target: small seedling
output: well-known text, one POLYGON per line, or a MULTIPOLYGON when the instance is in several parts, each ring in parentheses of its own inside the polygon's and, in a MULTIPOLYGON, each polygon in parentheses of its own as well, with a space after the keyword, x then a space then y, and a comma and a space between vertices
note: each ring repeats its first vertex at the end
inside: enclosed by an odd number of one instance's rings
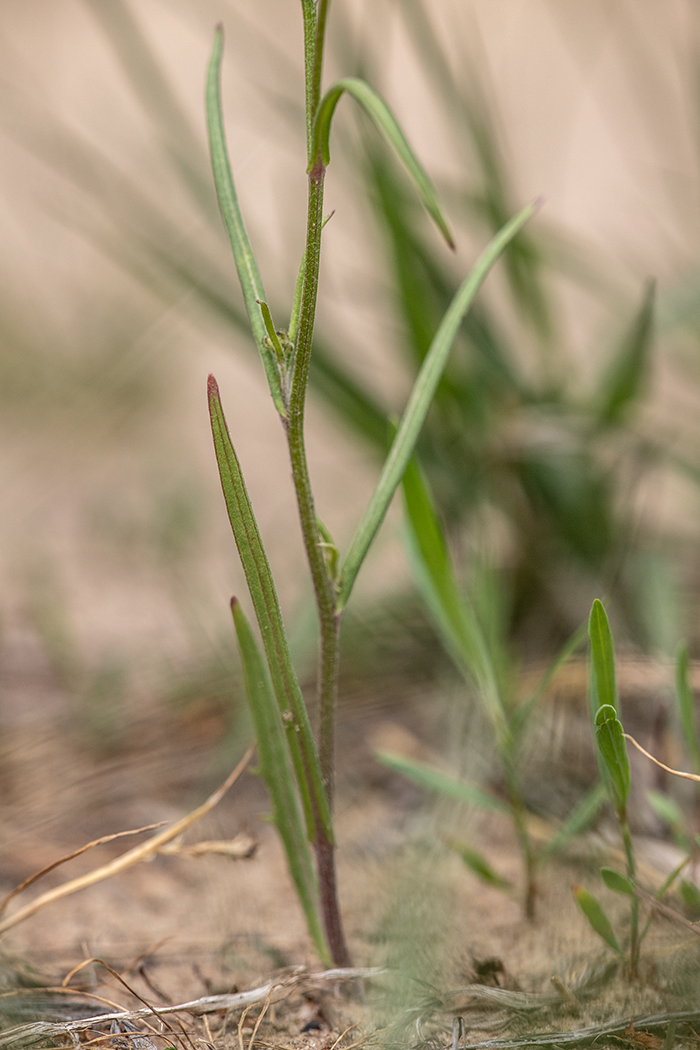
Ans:
POLYGON ((316 514, 305 445, 304 422, 319 281, 325 172, 330 160, 330 130, 335 109, 344 93, 358 103, 392 147, 423 204, 449 246, 454 242, 432 186, 387 105, 366 82, 356 78, 341 78, 322 95, 322 68, 328 0, 302 0, 305 52, 305 97, 308 193, 306 239, 286 331, 276 327, 238 203, 226 142, 220 96, 223 31, 217 31, 207 79, 207 116, 212 165, 220 209, 229 237, 252 332, 261 357, 271 394, 287 440, 301 529, 317 607, 320 641, 318 694, 319 724, 314 734, 290 656, 272 574, 224 415, 216 380, 209 378, 209 406, 217 461, 228 512, 262 640, 262 652, 239 604, 233 603, 234 620, 263 775, 273 803, 273 818, 283 842, 291 874, 319 957, 342 967, 350 963, 337 898, 332 807, 334 780, 334 733, 341 620, 358 573, 404 474, 447 362, 454 339, 487 273, 536 209, 528 205, 497 233, 453 298, 428 349, 372 497, 344 558, 316 514), (311 847, 315 853, 316 871, 311 863, 311 847))

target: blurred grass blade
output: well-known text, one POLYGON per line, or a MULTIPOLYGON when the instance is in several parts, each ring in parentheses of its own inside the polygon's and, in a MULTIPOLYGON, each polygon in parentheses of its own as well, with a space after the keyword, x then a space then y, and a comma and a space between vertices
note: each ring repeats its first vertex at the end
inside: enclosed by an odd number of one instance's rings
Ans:
POLYGON ((576 630, 564 644, 546 669, 535 688, 528 698, 521 703, 511 717, 511 731, 516 737, 526 724, 532 712, 541 702, 558 673, 580 646, 586 637, 587 628, 585 622, 576 630))
POLYGON ((646 793, 646 798, 655 814, 667 825, 676 839, 682 836, 687 840, 687 836, 685 832, 686 822, 682 810, 676 801, 666 794, 659 791, 649 789, 646 793))
POLYGON ((635 886, 631 879, 611 868, 604 867, 599 870, 604 883, 610 890, 618 894, 630 897, 635 897, 635 886))
POLYGON ((629 763, 622 725, 614 708, 608 703, 599 708, 596 717, 596 742, 608 775, 608 783, 611 793, 611 797, 620 818, 624 814, 629 796, 631 784, 629 763))
POLYGON ((324 165, 328 165, 330 158, 329 138, 332 119, 336 107, 343 93, 348 93, 365 111, 394 148, 411 179, 423 204, 450 247, 455 247, 453 238, 439 205, 433 184, 414 154, 394 116, 384 100, 363 80, 356 78, 343 78, 335 83, 326 93, 321 101, 314 123, 312 157, 315 164, 317 156, 322 155, 324 165))
POLYGON ((538 859, 543 860, 555 854, 561 850, 574 838, 588 829, 598 814, 607 797, 607 792, 604 784, 598 782, 579 802, 553 837, 539 852, 538 859))
POLYGON ((487 810, 510 816, 510 811, 507 806, 494 796, 487 793, 460 778, 444 772, 426 763, 407 758, 394 753, 379 751, 374 754, 380 763, 403 775, 425 789, 450 797, 462 802, 487 810))
POLYGON ((589 618, 589 633, 591 656, 592 691, 595 702, 594 715, 602 705, 611 705, 618 714, 619 708, 616 684, 613 640, 606 612, 599 599, 594 599, 589 618))
POLYGON ((614 360, 603 378, 598 395, 599 406, 597 413, 600 426, 613 426, 620 423, 643 395, 645 382, 648 374, 652 340, 655 287, 653 280, 647 286, 641 307, 614 360))
POLYGON ((624 960, 624 955, 618 943, 609 920, 596 898, 581 886, 573 886, 574 897, 593 930, 624 960))
POLYGON ((682 734, 691 761, 692 771, 700 775, 700 750, 695 709, 695 702, 689 676, 690 660, 687 645, 681 645, 677 652, 675 672, 676 697, 682 734))
POLYGON ((259 772, 267 787, 272 804, 273 820, 283 843, 290 873, 306 918, 308 929, 320 958, 325 966, 330 966, 332 961, 319 916, 318 888, 311 852, 296 797, 281 714, 273 692, 268 670, 257 642, 238 601, 234 598, 231 605, 259 759, 259 772))
POLYGON ((177 166, 194 199, 209 220, 215 218, 215 205, 201 143, 184 108, 180 103, 161 67, 154 51, 140 27, 129 5, 120 0, 110 0, 109 4, 98 0, 84 0, 102 25, 107 39, 117 56, 141 105, 148 115, 155 133, 163 140, 166 150, 177 166))
POLYGON ((461 841, 450 839, 448 844, 452 850, 458 854, 464 863, 482 882, 495 888, 506 891, 512 889, 512 883, 500 876, 481 853, 461 841))
POLYGON ((206 112, 212 167, 220 211, 229 236, 235 263, 252 331, 262 359, 274 404, 282 419, 286 417, 279 376, 273 352, 266 344, 266 330, 257 302, 267 300, 258 268, 239 207, 226 144, 220 93, 221 66, 223 53, 223 31, 220 26, 216 32, 207 74, 206 89, 206 112))
POLYGON ((462 322, 486 276, 509 242, 536 211, 536 205, 531 204, 522 209, 496 236, 486 248, 457 292, 440 325, 422 365, 374 493, 355 534, 343 565, 337 608, 339 613, 346 605, 359 570, 370 546, 382 522, 411 457, 437 387, 447 362, 452 345, 462 322))
POLYGON ((508 731, 507 723, 496 676, 486 640, 474 610, 466 598, 461 595, 443 531, 427 485, 413 458, 404 472, 403 484, 413 564, 422 590, 439 632, 456 665, 467 680, 474 680, 484 700, 498 740, 502 742, 508 731))
POLYGON ((329 804, 323 784, 317 754, 305 705, 291 659, 271 570, 262 542, 239 463, 227 427, 215 378, 210 375, 208 391, 211 422, 218 467, 229 518, 254 607, 276 698, 287 729, 287 739, 311 837, 315 830, 315 819, 319 820, 329 840, 334 841, 329 804))

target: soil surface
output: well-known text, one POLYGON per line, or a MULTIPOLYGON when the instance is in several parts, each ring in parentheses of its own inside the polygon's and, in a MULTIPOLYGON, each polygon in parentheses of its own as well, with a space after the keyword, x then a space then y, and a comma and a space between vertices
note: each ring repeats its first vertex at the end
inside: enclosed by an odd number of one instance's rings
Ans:
MULTIPOLYGON (((644 947, 640 978, 630 981, 613 953, 591 932, 571 896, 572 882, 599 894, 623 941, 629 903, 603 889, 597 870, 602 864, 623 868, 616 832, 605 820, 541 870, 535 921, 523 919, 521 863, 510 822, 499 814, 467 813, 444 801, 426 805, 425 794, 375 761, 376 748, 452 764, 457 736, 467 760, 492 761, 478 718, 457 721, 442 701, 407 685, 398 698, 357 698, 340 711, 337 822, 340 893, 354 964, 390 970, 355 982, 314 978, 319 970, 288 878, 261 782, 249 768, 212 812, 187 832, 180 846, 249 838, 248 857, 236 860, 214 852, 164 854, 53 904, 10 930, 3 944, 6 1024, 89 1015, 95 1003, 77 994, 88 992, 133 1010, 264 988, 250 1008, 175 1015, 188 1035, 167 1033, 155 1045, 224 1044, 306 1046, 323 1050, 370 1041, 382 1045, 451 1045, 454 1036, 470 1043, 543 1031, 562 1033, 613 1020, 622 1021, 700 1006, 699 937, 688 927, 656 915, 644 947), (510 889, 506 892, 481 883, 445 843, 454 837, 482 851, 510 889), (72 978, 59 1003, 36 989, 58 986, 74 967, 96 957, 113 969, 91 961, 72 978), (452 744, 440 745, 452 725, 452 744)), ((225 738, 221 715, 202 706, 176 716, 145 705, 128 712, 129 731, 113 749, 99 753, 62 714, 50 717, 50 682, 33 681, 22 717, 6 721, 0 753, 1 830, 0 891, 7 893, 34 872, 101 836, 178 819, 197 806, 225 777, 244 747, 225 738)), ((526 786, 535 838, 543 842, 596 775, 586 722, 582 669, 574 665, 549 696, 528 746, 526 786)), ((672 751, 664 730, 663 672, 637 663, 625 672, 631 687, 622 690, 630 727, 645 745, 672 751)), ((681 856, 665 839, 643 796, 657 775, 634 758, 635 809, 642 883, 654 891, 681 856)), ((6 916, 44 892, 115 858, 154 832, 103 844, 48 873, 7 908, 6 916)), ((661 1046, 667 1026, 617 1033, 627 1045, 661 1046)), ((110 1046, 129 1045, 122 1026, 109 1035, 110 1046)), ((83 1035, 83 1040, 110 1034, 105 1024, 83 1035)))

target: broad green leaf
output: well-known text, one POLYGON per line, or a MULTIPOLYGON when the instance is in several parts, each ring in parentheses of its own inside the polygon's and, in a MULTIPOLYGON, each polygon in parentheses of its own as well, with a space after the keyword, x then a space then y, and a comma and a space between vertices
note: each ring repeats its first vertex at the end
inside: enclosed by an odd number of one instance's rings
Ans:
POLYGON ((427 485, 415 461, 411 460, 404 474, 403 485, 412 558, 418 580, 445 646, 465 678, 474 680, 484 702, 500 743, 508 733, 507 722, 490 653, 476 614, 470 603, 461 595, 443 531, 427 485))
POLYGON ((206 110, 212 168, 220 210, 227 230, 252 331, 262 359, 274 404, 283 419, 287 414, 283 399, 277 365, 272 351, 266 344, 266 330, 258 303, 267 300, 258 268, 239 206, 226 143, 220 93, 221 66, 223 53, 223 31, 220 26, 216 32, 206 81, 206 110))
POLYGON ((601 937, 610 948, 624 960, 624 955, 618 943, 609 920, 596 898, 581 886, 573 886, 574 897, 593 930, 601 937))
POLYGON ((599 812, 608 795, 604 784, 598 783, 583 797, 551 840, 540 850, 538 857, 542 860, 560 851, 571 839, 585 831, 591 824, 599 812))
POLYGON ((619 707, 616 684, 613 639, 605 609, 599 599, 595 599, 592 605, 589 620, 589 633, 591 653, 591 661, 592 695, 596 701, 595 712, 603 705, 612 705, 619 714, 619 707))
POLYGON ((695 709, 695 701, 689 678, 689 654, 687 645, 683 645, 678 648, 675 673, 676 697, 679 714, 679 719, 684 740, 691 762, 692 770, 695 774, 700 774, 700 747, 698 741, 698 733, 695 709))
POLYGON ((608 704, 600 707, 596 716, 596 739, 599 752, 608 775, 608 784, 611 798, 619 816, 624 814, 630 791, 630 769, 622 725, 618 718, 614 707, 608 704))
POLYGON ((342 566, 341 583, 337 606, 338 612, 342 611, 347 603, 357 575, 372 542, 384 518, 413 452, 455 338, 463 319, 488 273, 506 246, 536 211, 536 205, 528 205, 505 226, 489 244, 456 294, 440 325, 418 375, 374 493, 353 538, 350 548, 342 566))
POLYGON ((623 422, 626 415, 640 399, 644 391, 644 384, 648 372, 653 328, 654 282, 650 282, 647 286, 642 304, 630 330, 626 335, 613 362, 603 379, 598 396, 599 404, 597 412, 600 425, 609 426, 623 422))
POLYGON ((330 966, 332 961, 319 915, 319 901, 318 888, 311 852, 294 787, 294 778, 290 765, 282 717, 273 691, 268 669, 255 637, 237 600, 233 599, 231 605, 243 670, 246 689, 257 746, 260 774, 265 782, 272 802, 273 820, 283 842, 290 874, 305 915, 309 931, 323 965, 330 966))
POLYGON ((512 883, 498 875, 483 854, 464 843, 457 840, 449 840, 449 845, 452 850, 457 853, 465 864, 481 881, 498 889, 508 890, 512 889, 512 883))
POLYGON ((221 482, 229 518, 254 607, 276 698, 287 729, 287 739, 311 837, 314 833, 317 819, 329 840, 333 840, 330 810, 322 779, 316 750, 305 705, 291 659, 272 574, 249 498, 240 466, 227 427, 215 378, 210 375, 208 388, 209 406, 214 443, 221 482))
POLYGON ((633 881, 626 876, 610 868, 604 867, 599 871, 606 886, 612 891, 619 894, 631 897, 635 897, 635 887, 633 881))
POLYGON ((379 762, 406 777, 422 787, 465 803, 509 816, 510 809, 498 799, 464 780, 437 769, 429 764, 407 758, 393 753, 378 751, 375 756, 379 762))
POLYGON ((414 154, 390 109, 384 101, 365 81, 358 78, 345 78, 336 82, 326 93, 321 101, 314 122, 312 158, 311 168, 320 155, 327 166, 330 160, 329 140, 332 118, 336 107, 343 93, 349 94, 365 111, 394 148, 413 182, 421 200, 449 246, 454 248, 454 242, 446 221, 442 214, 433 185, 414 154))

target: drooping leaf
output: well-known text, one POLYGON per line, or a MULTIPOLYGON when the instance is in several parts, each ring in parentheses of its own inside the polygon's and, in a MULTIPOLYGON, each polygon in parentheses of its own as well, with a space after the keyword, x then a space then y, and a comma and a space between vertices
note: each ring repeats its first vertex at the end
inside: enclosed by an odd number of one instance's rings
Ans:
POLYGON ((406 777, 425 789, 450 797, 462 802, 505 815, 511 815, 508 807, 493 795, 488 794, 477 787, 462 779, 440 770, 426 763, 388 752, 379 751, 375 753, 378 761, 406 777))
POLYGON ((319 914, 319 901, 318 888, 311 851, 297 800, 282 718, 273 690, 267 666, 251 628, 237 600, 232 599, 232 610, 259 759, 259 771, 267 787, 272 804, 273 820, 282 840, 290 873, 306 918, 308 929, 320 958, 328 967, 332 962, 319 914))
POLYGON ((386 103, 365 81, 358 78, 343 78, 335 83, 326 93, 321 101, 315 118, 313 136, 312 165, 320 154, 326 166, 330 160, 329 138, 333 114, 343 93, 347 93, 363 108, 396 151, 414 185, 423 204, 450 247, 454 247, 453 238, 438 202, 436 193, 431 181, 415 156, 395 118, 386 103))
POLYGON ((363 561, 382 522, 411 457, 441 376, 444 370, 455 337, 463 319, 487 274, 509 242, 535 212, 535 205, 528 205, 506 225, 489 244, 456 294, 440 325, 418 375, 374 493, 353 538, 342 567, 341 582, 337 606, 339 612, 344 609, 363 561))
POLYGON ((232 443, 221 404, 218 388, 214 377, 210 375, 208 390, 211 425, 220 477, 229 518, 255 611, 274 691, 287 731, 287 739, 311 837, 315 834, 315 820, 320 821, 326 835, 332 841, 332 826, 329 806, 321 775, 317 754, 305 705, 291 659, 272 574, 247 491, 241 468, 232 443))
POLYGON ((600 903, 590 892, 579 886, 573 886, 573 893, 575 899, 592 928, 618 956, 624 959, 624 955, 615 936, 612 926, 600 903))
POLYGON ((626 876, 610 868, 604 867, 599 871, 606 886, 612 891, 619 894, 631 897, 635 897, 635 887, 633 881, 626 876))

